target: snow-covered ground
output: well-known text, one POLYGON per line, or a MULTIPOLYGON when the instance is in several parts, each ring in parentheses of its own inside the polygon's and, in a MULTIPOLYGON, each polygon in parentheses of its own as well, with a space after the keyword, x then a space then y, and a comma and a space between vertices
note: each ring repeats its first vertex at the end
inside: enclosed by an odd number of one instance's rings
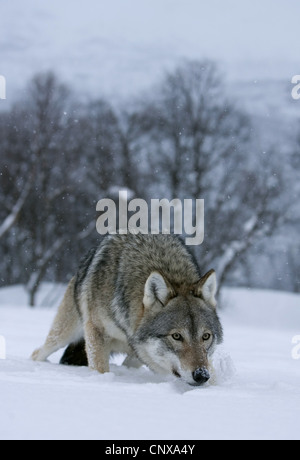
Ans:
POLYGON ((43 342, 56 311, 55 307, 64 288, 45 284, 39 298, 40 305, 33 310, 26 306, 26 294, 21 286, 0 290, 0 334, 6 338, 6 360, 0 360, 0 439, 100 439, 115 440, 165 439, 174 440, 229 439, 300 439, 300 358, 300 347, 296 345, 300 335, 300 296, 281 292, 240 289, 224 289, 221 316, 225 332, 225 342, 215 356, 216 383, 196 388, 187 386, 174 378, 163 378, 144 368, 138 370, 126 368, 120 365, 120 357, 114 359, 110 373, 101 375, 86 368, 65 367, 57 364, 61 353, 54 354, 47 363, 33 363, 28 358, 33 350, 43 342))

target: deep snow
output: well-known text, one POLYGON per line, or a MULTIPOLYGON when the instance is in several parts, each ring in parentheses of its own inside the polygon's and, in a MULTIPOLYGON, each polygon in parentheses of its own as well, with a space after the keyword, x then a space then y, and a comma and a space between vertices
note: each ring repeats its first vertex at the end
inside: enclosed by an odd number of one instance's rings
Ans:
POLYGON ((26 296, 22 286, 0 289, 0 334, 6 338, 7 359, 0 362, 0 439, 106 439, 111 440, 168 439, 172 440, 211 439, 299 439, 300 401, 300 359, 292 359, 299 356, 297 345, 292 344, 293 337, 300 335, 300 296, 281 292, 240 289, 225 289, 223 293, 221 317, 225 332, 225 342, 215 354, 216 382, 199 388, 190 387, 174 378, 163 378, 144 368, 138 370, 126 368, 120 365, 121 357, 114 358, 110 373, 101 375, 86 368, 65 367, 57 364, 61 353, 54 354, 47 363, 33 363, 28 358, 33 349, 42 344, 56 311, 55 307, 63 291, 63 287, 44 284, 39 300, 41 304, 56 304, 50 308, 41 305, 33 310, 26 307, 26 296))

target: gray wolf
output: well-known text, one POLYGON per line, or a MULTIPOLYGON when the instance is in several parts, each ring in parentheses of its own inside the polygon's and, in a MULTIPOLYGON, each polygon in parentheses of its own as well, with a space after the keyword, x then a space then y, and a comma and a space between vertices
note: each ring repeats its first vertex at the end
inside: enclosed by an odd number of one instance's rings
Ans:
MULTIPOLYGON (((124 365, 137 367, 145 363, 152 371, 164 374, 172 374, 191 385, 201 385, 210 379, 209 360, 217 344, 222 342, 223 333, 221 324, 216 311, 216 302, 215 298, 217 287, 215 271, 211 270, 202 277, 194 258, 180 239, 173 235, 145 235, 139 234, 118 235, 106 236, 97 248, 92 249, 81 264, 77 273, 71 280, 44 345, 32 353, 32 360, 43 361, 54 352, 69 345, 66 355, 72 356, 72 350, 85 346, 85 352, 89 367, 101 373, 109 372, 109 358, 112 352, 127 353, 124 365)), ((78 363, 84 364, 84 356, 78 363)))

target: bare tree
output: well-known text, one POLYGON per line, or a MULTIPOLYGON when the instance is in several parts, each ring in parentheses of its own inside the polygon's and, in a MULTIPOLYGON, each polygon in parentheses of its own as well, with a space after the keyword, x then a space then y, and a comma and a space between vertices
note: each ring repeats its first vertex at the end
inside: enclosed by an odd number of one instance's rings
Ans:
POLYGON ((249 118, 235 107, 227 97, 221 76, 215 64, 209 61, 187 62, 166 77, 158 91, 158 97, 148 104, 145 110, 149 115, 149 136, 152 142, 149 154, 149 163, 159 174, 152 176, 154 188, 162 190, 163 186, 167 196, 183 198, 203 198, 205 202, 205 242, 195 250, 204 269, 216 266, 221 286, 238 259, 253 245, 256 240, 272 233, 279 224, 281 217, 274 203, 282 187, 279 170, 275 181, 271 167, 267 164, 258 169, 255 164, 259 157, 251 141, 251 124, 249 118))
POLYGON ((100 100, 90 102, 83 110, 79 123, 79 128, 81 133, 81 137, 84 141, 80 162, 82 167, 82 177, 86 180, 89 185, 90 191, 97 202, 97 196, 101 193, 105 193, 114 182, 120 167, 118 155, 119 153, 119 146, 117 137, 118 121, 116 114, 110 104, 101 98, 100 100))
POLYGON ((0 167, 0 175, 1 179, 0 184, 0 221, 2 220, 0 227, 0 238, 3 238, 8 233, 18 220, 21 211, 29 194, 31 186, 32 178, 31 174, 22 174, 29 169, 24 167, 24 163, 25 157, 22 150, 27 147, 23 140, 23 130, 18 128, 20 120, 13 112, 0 114, 0 148, 2 159, 0 167))
POLYGON ((0 239, 4 237, 4 236, 12 227, 16 222, 25 203, 30 191, 31 185, 31 184, 30 180, 29 180, 22 191, 19 198, 15 204, 12 208, 10 213, 5 219, 0 226, 0 239))
POLYGON ((70 134, 72 125, 69 113, 71 109, 69 90, 51 73, 39 74, 30 82, 27 92, 27 100, 15 108, 16 116, 18 120, 22 119, 22 134, 26 161, 23 162, 23 175, 30 173, 31 185, 28 198, 24 204, 21 215, 22 237, 26 235, 25 243, 27 254, 27 270, 30 274, 26 284, 30 299, 30 305, 34 305, 36 292, 43 277, 49 265, 69 236, 65 226, 66 219, 70 214, 68 208, 72 199, 72 182, 71 178, 76 162, 69 148, 68 134, 70 134))

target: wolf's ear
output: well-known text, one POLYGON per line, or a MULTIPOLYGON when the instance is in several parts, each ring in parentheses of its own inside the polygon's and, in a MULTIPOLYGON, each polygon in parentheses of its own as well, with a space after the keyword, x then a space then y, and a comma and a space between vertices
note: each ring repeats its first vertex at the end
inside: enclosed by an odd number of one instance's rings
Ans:
POLYGON ((173 294, 173 290, 167 281, 163 277, 160 273, 156 272, 152 272, 146 282, 144 290, 144 294, 143 303, 146 308, 151 307, 154 303, 158 301, 163 306, 166 304, 167 300, 171 298, 173 294))
POLYGON ((205 274, 197 283, 196 292, 199 297, 201 297, 212 306, 215 308, 217 304, 215 297, 217 290, 217 284, 216 275, 214 270, 211 270, 205 274))

